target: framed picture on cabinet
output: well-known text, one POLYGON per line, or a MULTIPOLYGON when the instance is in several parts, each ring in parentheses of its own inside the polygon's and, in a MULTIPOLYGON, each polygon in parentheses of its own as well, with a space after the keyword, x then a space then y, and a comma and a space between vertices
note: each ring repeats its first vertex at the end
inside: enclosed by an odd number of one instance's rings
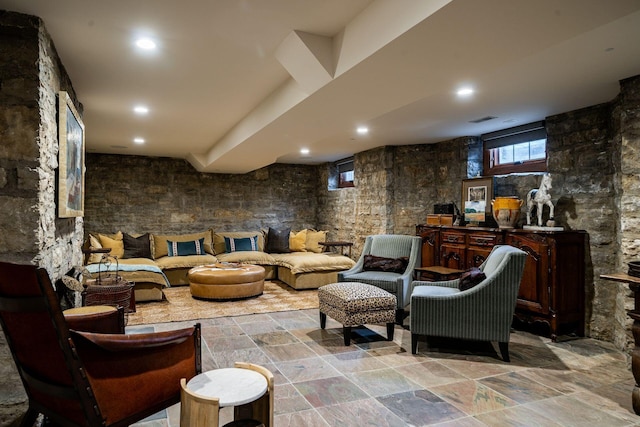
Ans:
POLYGON ((61 90, 59 94, 58 111, 59 121, 58 126, 59 148, 58 201, 58 217, 65 218, 83 216, 84 212, 85 156, 85 130, 83 122, 67 92, 61 90))
POLYGON ((491 217, 491 201, 493 197, 493 177, 480 177, 478 178, 466 179, 462 181, 462 198, 461 205, 463 208, 465 222, 476 223, 486 222, 487 216, 491 217))

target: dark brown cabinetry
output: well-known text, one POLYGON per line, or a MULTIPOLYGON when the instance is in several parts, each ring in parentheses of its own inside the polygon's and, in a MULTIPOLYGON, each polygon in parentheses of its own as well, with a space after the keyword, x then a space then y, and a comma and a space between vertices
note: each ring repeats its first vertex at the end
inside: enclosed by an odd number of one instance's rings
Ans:
POLYGON ((450 268, 465 269, 480 265, 491 251, 494 245, 507 244, 520 248, 528 254, 518 297, 515 316, 518 320, 527 323, 543 322, 548 325, 551 337, 555 339, 559 333, 573 333, 584 336, 584 305, 585 255, 586 233, 582 231, 534 231, 530 230, 443 226, 421 224, 416 226, 416 234, 422 238, 422 267, 438 265, 450 268))

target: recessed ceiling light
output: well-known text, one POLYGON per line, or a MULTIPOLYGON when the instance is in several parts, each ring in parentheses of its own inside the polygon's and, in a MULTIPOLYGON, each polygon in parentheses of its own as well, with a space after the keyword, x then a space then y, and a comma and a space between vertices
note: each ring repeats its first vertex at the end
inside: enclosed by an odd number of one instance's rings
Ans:
POLYGON ((133 109, 136 114, 144 115, 148 113, 149 111, 148 107, 141 105, 137 105, 139 106, 135 106, 134 109, 133 109))
POLYGON ((135 137, 137 138, 134 138, 133 142, 137 144, 143 144, 145 143, 145 139, 140 137, 135 137))
POLYGON ((147 37, 143 37, 141 38, 140 38, 135 41, 135 45, 139 48, 145 50, 154 50, 156 47, 156 43, 151 39, 147 37))
POLYGON ((474 89, 470 87, 463 87, 459 89, 458 89, 456 93, 459 97, 466 97, 470 96, 474 93, 474 89))
POLYGON ((308 155, 310 152, 311 151, 307 148, 303 148, 300 150, 300 154, 304 155, 308 155))
POLYGON ((368 133, 369 131, 368 127, 364 126, 359 126, 356 130, 359 135, 364 135, 368 133))

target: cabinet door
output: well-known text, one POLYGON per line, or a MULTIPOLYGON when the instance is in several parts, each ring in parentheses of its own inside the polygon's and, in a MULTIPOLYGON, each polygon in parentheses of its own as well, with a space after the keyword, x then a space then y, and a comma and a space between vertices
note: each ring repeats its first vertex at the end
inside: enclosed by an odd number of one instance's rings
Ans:
POLYGON ((522 235, 508 234, 505 242, 528 253, 518 295, 517 308, 521 310, 525 310, 530 312, 544 314, 549 314, 549 247, 548 243, 544 238, 534 234, 528 235, 529 234, 522 235))
POLYGON ((440 259, 440 265, 445 267, 464 270, 466 265, 466 243, 465 234, 460 232, 447 230, 441 232, 440 259))
POLYGON ((472 232, 467 237, 466 268, 477 267, 484 262, 495 245, 503 243, 502 234, 479 232, 472 232))
POLYGON ((422 225, 416 225, 416 235, 420 237, 422 242, 421 251, 421 267, 425 267, 437 265, 439 264, 438 257, 439 235, 439 229, 422 225))

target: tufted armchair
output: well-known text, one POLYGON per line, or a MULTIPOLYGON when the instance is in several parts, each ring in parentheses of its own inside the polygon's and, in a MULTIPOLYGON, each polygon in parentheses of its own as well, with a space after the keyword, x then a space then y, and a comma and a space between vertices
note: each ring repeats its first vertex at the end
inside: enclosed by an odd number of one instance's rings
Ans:
POLYGON ((362 253, 358 261, 351 269, 338 273, 338 282, 359 282, 376 286, 396 296, 396 323, 402 324, 404 317, 404 307, 409 304, 410 286, 413 278, 414 270, 419 264, 421 257, 421 237, 405 235, 373 235, 366 238, 362 253), (370 270, 365 269, 365 255, 394 259, 405 257, 408 258, 408 263, 404 272, 397 272, 370 270))
POLYGON ((410 326, 412 353, 416 354, 419 335, 447 337, 483 341, 497 341, 504 361, 509 361, 508 345, 515 306, 526 258, 525 252, 508 245, 495 246, 483 264, 479 267, 487 277, 472 288, 462 291, 458 288, 459 280, 436 282, 414 281, 412 285, 410 326))
POLYGON ((0 262, 0 324, 5 335, 29 401, 28 409, 22 420, 22 426, 32 426, 40 412, 55 425, 72 426, 127 426, 178 402, 180 398, 180 378, 190 379, 201 371, 200 342, 200 325, 172 331, 136 334, 105 334, 70 330, 60 308, 58 299, 46 271, 33 265, 22 265, 0 262))

